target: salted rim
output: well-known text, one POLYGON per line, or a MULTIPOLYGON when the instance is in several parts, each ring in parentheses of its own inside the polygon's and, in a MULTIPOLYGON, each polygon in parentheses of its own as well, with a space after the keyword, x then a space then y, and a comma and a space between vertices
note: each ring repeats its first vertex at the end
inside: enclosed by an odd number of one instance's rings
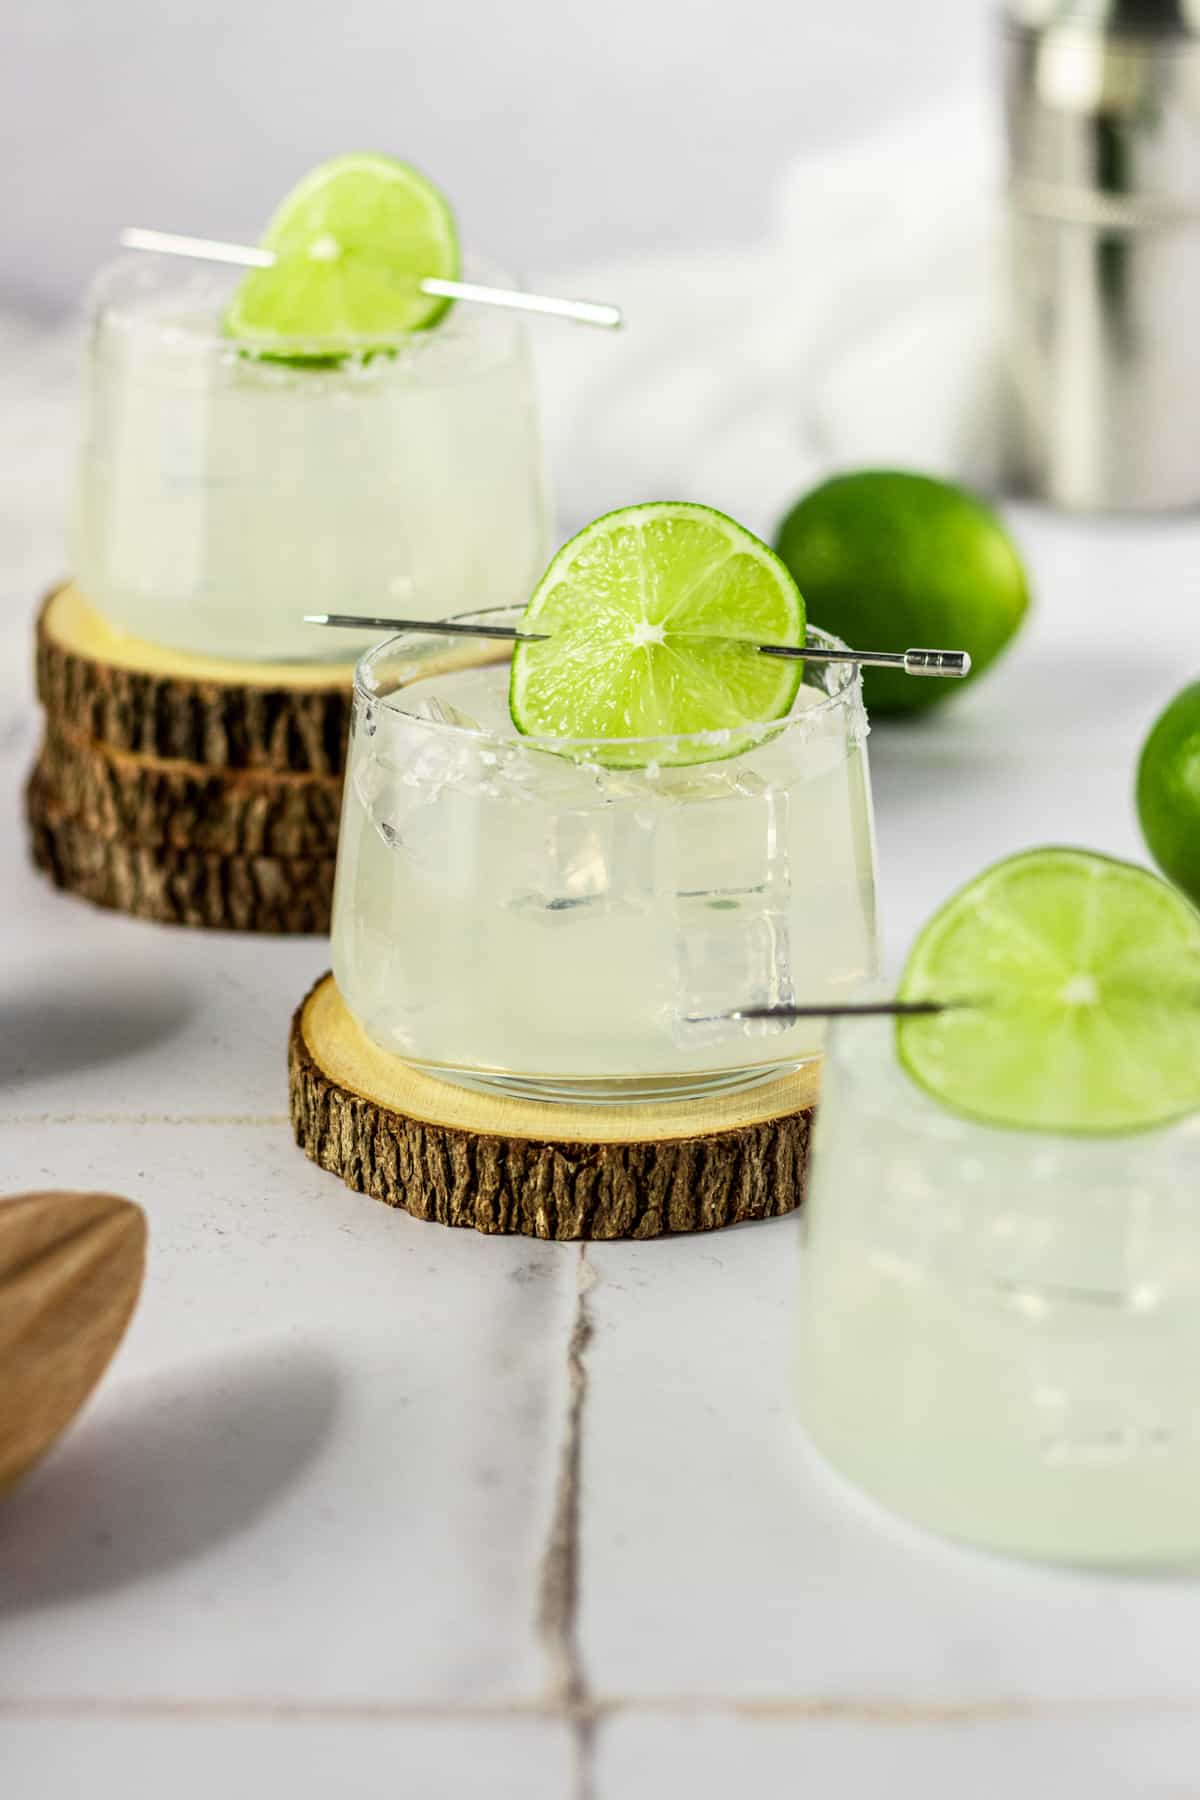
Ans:
MULTIPOLYGON (((383 708, 413 724, 437 732, 555 752, 644 747, 715 746, 748 735, 775 736, 798 725, 806 726, 861 696, 861 667, 855 663, 828 665, 834 670, 835 690, 813 706, 772 719, 698 732, 623 738, 584 738, 518 733, 501 739, 489 728, 475 728, 422 717, 398 703, 394 696, 411 683, 396 683, 385 693, 373 680, 373 666, 408 640, 439 639, 436 620, 423 629, 400 632, 361 655, 354 669, 354 698, 383 708)), ((510 606, 476 609, 448 616, 447 622, 518 623, 524 609, 510 606)), ((809 625, 807 637, 819 648, 849 649, 838 637, 809 625)), ((461 648, 465 641, 442 634, 439 641, 448 648, 461 648)), ((482 655, 478 662, 462 663, 463 669, 487 665, 482 655)), ((496 662, 503 660, 504 644, 498 640, 496 662)), ((480 649, 489 641, 480 639, 480 649)))

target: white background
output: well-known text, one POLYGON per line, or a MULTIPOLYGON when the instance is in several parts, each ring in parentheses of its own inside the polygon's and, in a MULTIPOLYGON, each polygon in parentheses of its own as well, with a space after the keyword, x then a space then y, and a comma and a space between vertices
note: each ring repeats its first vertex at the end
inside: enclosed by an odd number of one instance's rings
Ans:
POLYGON ((776 173, 799 151, 827 145, 983 76, 991 47, 992 0, 624 0, 587 4, 571 0, 166 0, 6 0, 0 11, 0 302, 54 310, 69 304, 124 222, 209 233, 256 232, 279 197, 314 162, 348 148, 381 148, 422 165, 456 203, 466 240, 530 276, 634 250, 753 239, 765 230, 776 173))

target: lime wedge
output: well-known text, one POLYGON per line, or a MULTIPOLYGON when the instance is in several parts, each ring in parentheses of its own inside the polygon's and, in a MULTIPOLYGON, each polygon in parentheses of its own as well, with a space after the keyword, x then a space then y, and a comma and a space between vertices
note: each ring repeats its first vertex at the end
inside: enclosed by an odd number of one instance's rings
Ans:
POLYGON ((762 656, 752 646, 758 642, 805 643, 804 600, 783 563, 757 538, 720 513, 695 503, 654 503, 611 512, 585 528, 555 556, 524 613, 521 630, 549 634, 543 643, 518 645, 512 661, 510 712, 518 732, 588 742, 597 760, 615 767, 694 763, 734 755, 756 737, 745 727, 778 719, 790 711, 801 680, 801 663, 762 656))
POLYGON ((1096 1133, 1126 1131, 1158 1125, 1200 1107, 1200 915, 1180 893, 1143 868, 1085 851, 1053 848, 1023 852, 992 867, 952 898, 920 933, 899 986, 902 999, 977 1000, 980 1005, 897 1022, 897 1049, 902 1065, 923 1088, 952 1109, 991 1123, 1035 1130, 1096 1133))
POLYGON ((400 335, 430 326, 446 311, 449 301, 422 293, 419 282, 426 277, 457 279, 461 265, 452 210, 438 190, 407 164, 380 155, 356 154, 336 158, 311 171, 283 201, 268 225, 262 245, 276 254, 274 266, 250 273, 236 290, 224 323, 228 335, 254 339, 269 347, 300 339, 387 343, 400 335))

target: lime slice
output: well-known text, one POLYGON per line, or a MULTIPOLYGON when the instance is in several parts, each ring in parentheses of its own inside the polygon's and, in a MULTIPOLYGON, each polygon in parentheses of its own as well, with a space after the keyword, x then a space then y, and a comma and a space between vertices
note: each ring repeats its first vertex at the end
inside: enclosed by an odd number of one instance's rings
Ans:
POLYGON ((446 311, 449 301, 422 293, 419 282, 426 277, 457 279, 461 263, 453 213, 442 195, 410 166, 378 154, 341 155, 311 171, 284 200, 269 223, 262 245, 276 254, 275 265, 249 274, 234 294, 224 325, 228 334, 277 346, 298 339, 386 343, 406 333, 430 326, 446 311))
POLYGON ((1092 1133, 1152 1127, 1200 1107, 1200 915, 1180 893, 1143 868, 1079 850, 1042 848, 999 862, 953 897, 921 932, 899 987, 902 999, 979 1000, 979 1006, 897 1022, 897 1050, 903 1066, 920 1085, 949 1107, 990 1123, 1029 1129, 1092 1133))
POLYGON ((785 716, 795 699, 802 675, 801 663, 762 656, 751 646, 759 641, 803 645, 806 613, 801 595, 784 565, 763 543, 721 513, 694 503, 654 503, 619 510, 594 521, 557 553, 526 609, 520 628, 549 635, 546 642, 518 645, 511 664, 510 711, 519 732, 587 742, 598 760, 615 767, 694 763, 734 755, 757 737, 744 728, 785 716))

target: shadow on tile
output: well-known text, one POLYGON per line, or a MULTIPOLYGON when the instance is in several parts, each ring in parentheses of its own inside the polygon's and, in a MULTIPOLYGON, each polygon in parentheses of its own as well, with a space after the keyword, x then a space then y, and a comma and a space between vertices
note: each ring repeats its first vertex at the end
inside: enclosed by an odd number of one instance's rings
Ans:
POLYGON ((190 1559, 249 1528, 285 1494, 328 1441, 337 1410, 340 1384, 336 1365, 324 1353, 290 1347, 251 1359, 229 1358, 122 1386, 100 1399, 51 1456, 0 1504, 0 1614, 23 1612, 134 1582, 190 1559))
POLYGON ((45 1079, 120 1060, 152 1048, 180 1032, 196 1010, 196 999, 188 988, 155 970, 122 969, 120 975, 96 969, 95 961, 85 964, 67 965, 25 976, 19 988, 10 988, 0 999, 0 1095, 45 1079))

